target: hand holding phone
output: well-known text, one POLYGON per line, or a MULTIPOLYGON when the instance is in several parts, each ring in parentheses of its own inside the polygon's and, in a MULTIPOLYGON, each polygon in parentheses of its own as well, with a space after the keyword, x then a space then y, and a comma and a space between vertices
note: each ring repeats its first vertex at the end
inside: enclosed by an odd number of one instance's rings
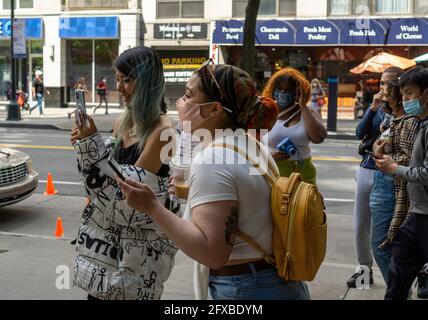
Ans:
POLYGON ((382 157, 380 157, 374 154, 373 152, 369 151, 368 152, 368 153, 372 158, 377 159, 382 159, 382 157))
POLYGON ((77 89, 75 90, 76 100, 76 120, 79 126, 82 127, 82 126, 89 127, 88 115, 87 114, 86 106, 85 91, 81 89, 77 89))

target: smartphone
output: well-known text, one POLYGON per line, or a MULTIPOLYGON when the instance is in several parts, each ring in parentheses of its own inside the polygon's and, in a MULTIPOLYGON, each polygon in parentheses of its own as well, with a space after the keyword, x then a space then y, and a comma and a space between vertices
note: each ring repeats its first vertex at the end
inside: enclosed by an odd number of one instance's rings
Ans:
POLYGON ((127 175, 123 169, 120 164, 118 164, 116 160, 112 157, 110 156, 108 159, 108 163, 113 170, 116 174, 121 180, 125 181, 128 176, 127 175))
POLYGON ((85 91, 80 89, 76 89, 75 91, 76 103, 76 119, 79 125, 89 126, 88 115, 87 116, 85 91), (79 115, 80 115, 83 120, 83 124, 81 123, 79 115))
POLYGON ((373 152, 368 151, 369 156, 370 155, 375 159, 382 159, 382 157, 380 157, 376 156, 373 152))

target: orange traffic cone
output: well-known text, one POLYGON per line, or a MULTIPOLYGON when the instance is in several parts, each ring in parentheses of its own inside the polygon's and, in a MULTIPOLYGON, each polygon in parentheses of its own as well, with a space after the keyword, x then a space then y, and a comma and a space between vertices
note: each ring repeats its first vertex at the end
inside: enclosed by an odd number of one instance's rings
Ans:
POLYGON ((50 195, 54 195, 58 194, 58 192, 55 188, 53 182, 52 175, 49 171, 47 179, 46 193, 45 191, 44 195, 46 196, 50 195))
POLYGON ((63 237, 64 235, 64 231, 63 227, 62 218, 60 217, 57 218, 56 226, 55 237, 58 238, 63 237))

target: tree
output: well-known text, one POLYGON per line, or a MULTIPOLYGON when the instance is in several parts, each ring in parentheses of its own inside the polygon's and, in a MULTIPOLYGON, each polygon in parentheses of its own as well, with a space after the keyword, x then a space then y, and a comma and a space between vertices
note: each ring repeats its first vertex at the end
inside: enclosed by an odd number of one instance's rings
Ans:
POLYGON ((242 52, 241 61, 241 68, 248 72, 254 78, 255 70, 255 60, 256 56, 255 53, 255 42, 256 26, 258 10, 259 10, 260 0, 248 0, 246 11, 246 16, 244 28, 243 48, 242 52))

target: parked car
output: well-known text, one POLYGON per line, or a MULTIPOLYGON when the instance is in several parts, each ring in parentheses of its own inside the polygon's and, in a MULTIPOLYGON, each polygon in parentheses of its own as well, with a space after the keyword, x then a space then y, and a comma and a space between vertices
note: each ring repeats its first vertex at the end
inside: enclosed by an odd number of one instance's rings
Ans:
POLYGON ((9 205, 20 201, 30 196, 35 190, 37 188, 39 176, 38 172, 34 171, 32 167, 32 163, 29 155, 17 150, 5 148, 0 148, 0 206, 9 205))

